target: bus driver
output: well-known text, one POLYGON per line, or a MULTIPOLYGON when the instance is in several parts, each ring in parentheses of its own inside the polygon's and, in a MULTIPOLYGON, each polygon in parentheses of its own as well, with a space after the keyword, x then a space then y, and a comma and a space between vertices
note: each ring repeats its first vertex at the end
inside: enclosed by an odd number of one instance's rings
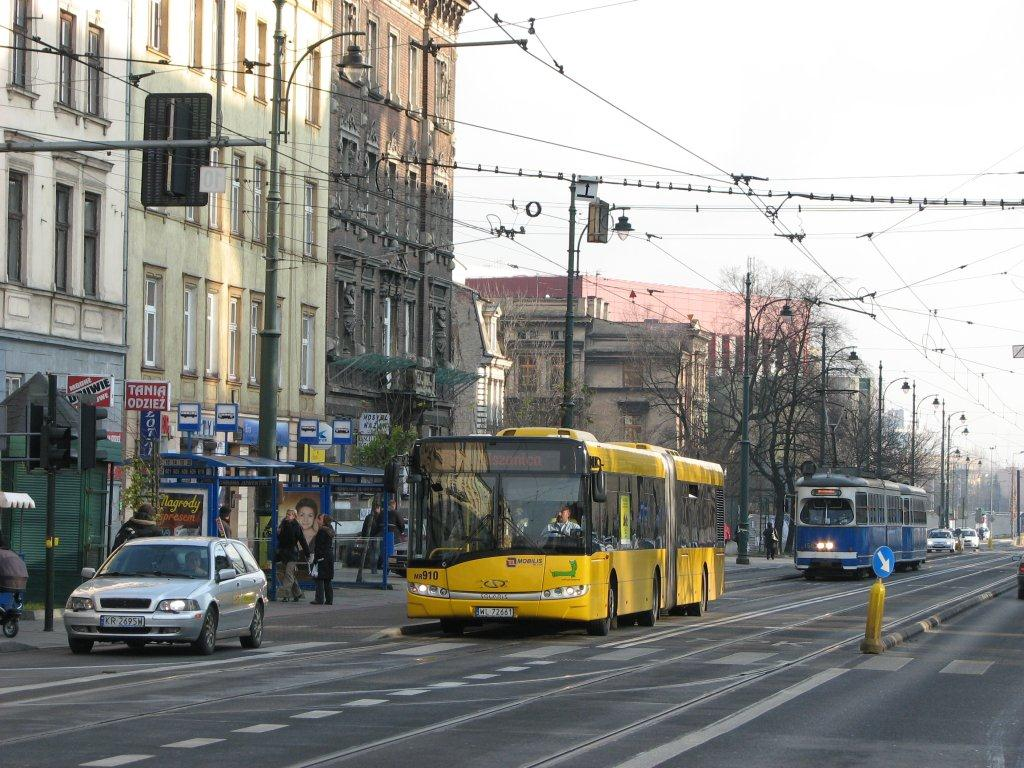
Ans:
POLYGON ((546 530, 547 537, 558 536, 577 536, 581 534, 582 530, 580 525, 575 520, 571 519, 572 511, 570 505, 564 505, 560 510, 555 520, 550 523, 546 530))

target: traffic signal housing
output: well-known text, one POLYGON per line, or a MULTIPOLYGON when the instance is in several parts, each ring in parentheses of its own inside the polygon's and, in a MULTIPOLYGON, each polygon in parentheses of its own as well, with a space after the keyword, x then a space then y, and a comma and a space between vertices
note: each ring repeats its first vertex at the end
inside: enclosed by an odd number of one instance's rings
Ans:
POLYGON ((28 450, 26 458, 26 470, 31 471, 41 469, 42 435, 45 425, 45 407, 40 404, 30 404, 29 409, 29 425, 28 450))
POLYGON ((74 467, 77 463, 77 454, 74 448, 73 443, 77 436, 75 430, 71 427, 61 425, 53 421, 47 420, 42 431, 40 463, 41 467, 49 471, 58 471, 74 467))
MULTIPOLYGON (((148 149, 143 151, 141 201, 144 206, 174 207, 207 205, 208 195, 199 191, 200 167, 210 165, 210 147, 188 148, 148 149)), ((143 136, 144 140, 208 140, 211 135, 212 95, 205 93, 150 93, 145 99, 143 136)))
POLYGON ((83 471, 94 468, 99 462, 107 460, 106 453, 100 449, 98 443, 107 437, 107 431, 97 424, 107 418, 108 413, 106 408, 98 407, 94 404, 83 401, 80 405, 79 442, 79 469, 83 471))

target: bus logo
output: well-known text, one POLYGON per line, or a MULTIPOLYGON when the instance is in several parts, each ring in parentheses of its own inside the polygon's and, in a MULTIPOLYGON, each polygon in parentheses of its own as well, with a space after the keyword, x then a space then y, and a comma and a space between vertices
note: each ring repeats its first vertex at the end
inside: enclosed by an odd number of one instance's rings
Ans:
POLYGON ((508 557, 506 560, 506 566, 511 568, 516 566, 516 558, 514 557, 508 557))
POLYGON ((490 579, 482 582, 483 586, 490 589, 495 589, 507 586, 507 580, 490 579))
POLYGON ((560 577, 575 578, 577 571, 577 560, 569 560, 569 570, 561 571, 551 571, 551 577, 560 577))

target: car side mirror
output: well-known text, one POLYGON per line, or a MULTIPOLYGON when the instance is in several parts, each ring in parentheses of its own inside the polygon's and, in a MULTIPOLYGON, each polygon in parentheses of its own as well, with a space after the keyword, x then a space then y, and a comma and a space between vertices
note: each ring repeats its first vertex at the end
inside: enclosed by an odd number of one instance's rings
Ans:
POLYGON ((237 574, 233 568, 224 568, 217 571, 217 582, 227 581, 235 578, 237 574))
POLYGON ((83 580, 89 580, 95 577, 96 572, 96 568, 86 567, 81 569, 80 575, 83 580))

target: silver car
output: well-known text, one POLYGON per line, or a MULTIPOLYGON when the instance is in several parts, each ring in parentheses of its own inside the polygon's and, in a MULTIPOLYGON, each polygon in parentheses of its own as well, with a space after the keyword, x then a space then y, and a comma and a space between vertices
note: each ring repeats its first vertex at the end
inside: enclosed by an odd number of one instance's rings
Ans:
POLYGON ((942 551, 951 552, 955 552, 955 538, 953 532, 947 529, 933 529, 928 531, 927 537, 926 548, 928 552, 934 551, 938 552, 942 551))
POLYGON ((980 538, 974 529, 965 528, 960 531, 960 537, 963 543, 962 545, 964 550, 971 549, 978 551, 980 548, 980 538))
POLYGON ((239 541, 209 537, 141 537, 127 542, 108 557, 98 570, 83 568, 82 577, 88 580, 70 594, 63 615, 70 650, 77 654, 88 653, 96 642, 123 642, 137 649, 148 643, 189 643, 199 654, 212 654, 218 639, 238 636, 245 649, 261 646, 268 580, 245 545, 239 541))

